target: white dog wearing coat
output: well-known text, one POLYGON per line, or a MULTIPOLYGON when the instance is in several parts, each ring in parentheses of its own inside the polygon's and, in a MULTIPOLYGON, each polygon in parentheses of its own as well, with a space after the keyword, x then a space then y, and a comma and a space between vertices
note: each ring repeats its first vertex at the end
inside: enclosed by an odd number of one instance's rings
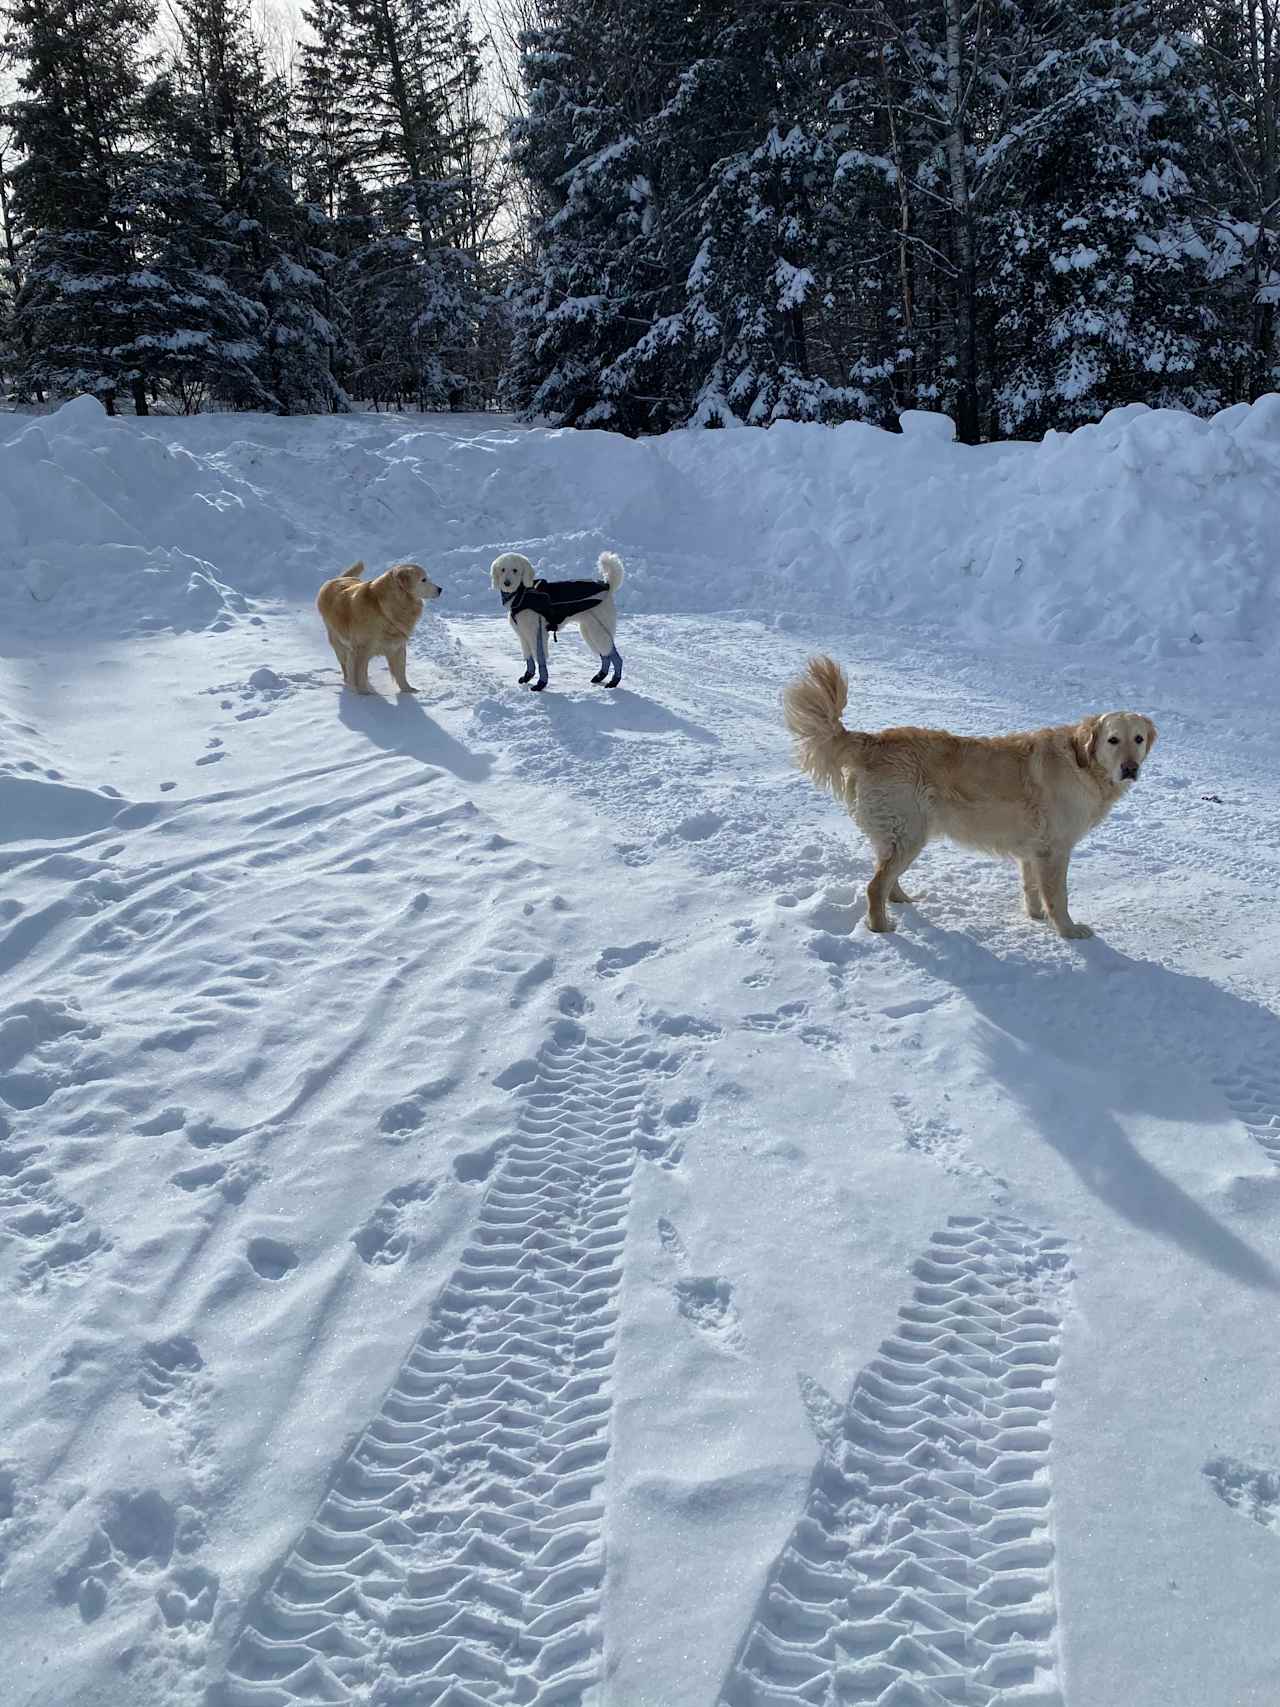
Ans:
POLYGON ((623 661, 616 645, 617 614, 613 596, 622 583, 625 574, 621 560, 611 552, 600 553, 597 566, 601 579, 551 582, 538 578, 528 557, 510 551, 497 557, 491 566, 491 583, 499 592, 521 646, 526 668, 518 683, 540 692, 547 684, 546 634, 555 634, 566 621, 576 623, 585 643, 600 657, 601 665, 592 682, 615 688, 621 680, 623 661))

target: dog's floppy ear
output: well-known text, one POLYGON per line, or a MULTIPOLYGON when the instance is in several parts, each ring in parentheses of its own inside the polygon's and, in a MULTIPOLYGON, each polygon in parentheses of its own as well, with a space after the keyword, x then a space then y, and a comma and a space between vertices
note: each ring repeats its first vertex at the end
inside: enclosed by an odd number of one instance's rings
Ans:
POLYGON ((1094 760, 1101 719, 1095 715, 1082 720, 1073 730, 1071 739, 1078 765, 1082 768, 1087 768, 1094 760))
POLYGON ((500 574, 497 559, 491 566, 490 576, 491 578, 491 586, 496 589, 499 584, 500 574))
POLYGON ((1150 718, 1143 716, 1143 722, 1145 727, 1146 737, 1146 741, 1148 752, 1153 747, 1158 737, 1158 732, 1156 727, 1150 718))
POLYGON ((525 560, 521 573, 521 581, 523 586, 528 587, 532 587, 535 579, 535 573, 532 564, 525 560))

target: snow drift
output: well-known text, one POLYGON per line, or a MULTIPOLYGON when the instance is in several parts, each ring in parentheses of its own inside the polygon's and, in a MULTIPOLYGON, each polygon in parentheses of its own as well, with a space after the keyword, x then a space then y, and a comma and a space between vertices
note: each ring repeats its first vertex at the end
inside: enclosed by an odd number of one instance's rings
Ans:
POLYGON ((490 611, 487 559, 502 548, 523 549, 551 575, 586 574, 600 547, 617 548, 628 564, 628 607, 640 613, 740 610, 766 618, 827 612, 963 633, 1102 643, 1146 655, 1238 646, 1271 651, 1280 640, 1280 582, 1273 571, 1280 528, 1280 394, 1203 419, 1133 404, 1068 435, 975 448, 956 444, 947 418, 911 412, 898 435, 857 423, 834 428, 782 423, 767 431, 684 431, 638 442, 607 433, 519 429, 498 417, 361 416, 289 420, 241 415, 112 420, 86 396, 41 419, 16 420, 0 447, 0 563, 9 615, 39 632, 74 600, 78 615, 97 629, 225 627, 254 600, 309 598, 322 578, 359 556, 373 564, 410 554, 438 573, 451 611, 490 611))

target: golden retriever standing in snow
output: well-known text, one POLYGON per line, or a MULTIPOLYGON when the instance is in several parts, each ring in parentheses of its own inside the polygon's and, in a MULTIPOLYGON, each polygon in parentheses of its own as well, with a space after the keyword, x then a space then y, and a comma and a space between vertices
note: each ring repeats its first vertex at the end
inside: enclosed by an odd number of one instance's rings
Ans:
POLYGON ((384 656, 400 692, 415 693, 406 676, 406 646, 422 613, 425 601, 440 597, 441 591, 417 564, 400 563, 366 584, 362 579, 365 567, 362 561, 320 587, 316 603, 342 671, 345 685, 362 694, 369 694, 368 663, 373 656, 384 656))
POLYGON ((1089 937, 1092 931, 1069 916, 1066 873, 1073 847, 1110 812, 1136 779, 1158 733, 1148 717, 1124 711, 1088 716, 1078 723, 995 737, 967 737, 910 726, 871 733, 849 731, 841 721, 848 690, 845 674, 831 658, 819 657, 784 692, 784 712, 799 768, 843 803, 872 845, 878 863, 867 889, 869 929, 882 932, 895 929, 885 904, 908 902, 898 880, 929 841, 944 838, 1020 862, 1026 911, 1033 920, 1049 919, 1063 938, 1089 937))

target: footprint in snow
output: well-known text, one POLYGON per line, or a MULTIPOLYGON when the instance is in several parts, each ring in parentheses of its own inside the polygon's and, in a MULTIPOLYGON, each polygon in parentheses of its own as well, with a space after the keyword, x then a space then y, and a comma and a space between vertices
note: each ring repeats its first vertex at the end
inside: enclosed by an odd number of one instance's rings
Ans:
POLYGON ((644 940, 628 946, 612 946, 604 949, 597 962, 596 971, 602 977, 614 976, 620 971, 630 967, 658 952, 663 945, 656 941, 644 940))
MULTIPOLYGON (((677 1275, 671 1289, 679 1313, 693 1327, 724 1351, 737 1352, 744 1340, 731 1282, 719 1275, 699 1275, 685 1272, 677 1275)), ((692 1266, 687 1248, 677 1228, 668 1218, 662 1216, 657 1224, 659 1242, 663 1250, 678 1269, 688 1271, 692 1266)))
POLYGON ((1203 1472, 1216 1493, 1228 1506, 1267 1528, 1280 1533, 1280 1470, 1253 1466, 1223 1454, 1209 1461, 1203 1467, 1203 1472))

